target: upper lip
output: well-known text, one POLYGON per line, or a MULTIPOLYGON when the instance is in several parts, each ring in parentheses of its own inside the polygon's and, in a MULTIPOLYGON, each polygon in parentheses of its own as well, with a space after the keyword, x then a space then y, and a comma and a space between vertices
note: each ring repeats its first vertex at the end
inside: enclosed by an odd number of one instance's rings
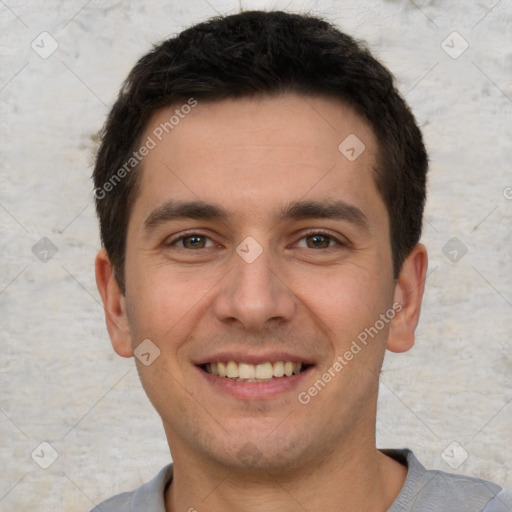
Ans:
POLYGON ((280 361, 287 362, 287 361, 309 365, 314 364, 311 359, 299 355, 286 352, 246 353, 248 352, 221 352, 204 357, 202 357, 193 363, 199 366, 209 363, 226 362, 233 361, 239 363, 244 363, 256 365, 268 362, 272 362, 272 363, 280 361))

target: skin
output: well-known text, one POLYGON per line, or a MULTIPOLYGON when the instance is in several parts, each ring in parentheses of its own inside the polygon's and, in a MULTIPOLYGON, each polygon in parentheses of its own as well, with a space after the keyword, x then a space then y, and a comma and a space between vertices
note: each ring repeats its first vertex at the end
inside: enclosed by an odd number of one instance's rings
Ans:
MULTIPOLYGON (((393 279, 388 212, 374 182, 377 142, 369 125, 349 107, 336 99, 288 94, 200 103, 144 158, 140 189, 129 222, 126 251, 126 294, 121 293, 106 251, 100 249, 96 261, 96 280, 105 306, 107 326, 115 352, 129 358, 142 340, 149 339, 160 349, 160 356, 148 367, 135 360, 145 390, 162 419, 175 466, 174 479, 165 496, 166 510, 255 511, 280 510, 285 511, 387 511, 400 491, 408 470, 375 448, 375 431, 378 376, 386 349, 400 353, 411 348, 420 313, 427 263, 426 248, 419 243, 407 257, 397 281, 393 279), (224 351, 255 355, 280 350, 306 358, 313 364, 293 387, 268 399, 240 399, 211 384, 194 363, 224 351), (358 208, 367 218, 367 229, 347 219, 314 218, 278 220, 274 212, 299 199, 326 203, 339 199, 358 208), (349 348, 360 332, 373 325, 395 302, 403 305, 401 310, 306 406, 298 401, 298 393, 309 389, 349 348), (225 220, 174 219, 146 231, 145 221, 155 209, 170 200, 201 201, 223 206, 230 214, 225 220), (350 134, 356 134, 367 148, 355 161, 349 161, 337 147, 350 134), (264 251, 251 264, 242 259, 235 249, 248 235, 254 238, 264 251), (192 247, 175 239, 189 229, 200 237, 192 247), (304 232, 309 229, 325 231, 331 237, 316 239, 304 232), (256 455, 252 462, 239 455, 250 448, 256 455)), ((155 112, 142 140, 172 115, 175 107, 155 112)))

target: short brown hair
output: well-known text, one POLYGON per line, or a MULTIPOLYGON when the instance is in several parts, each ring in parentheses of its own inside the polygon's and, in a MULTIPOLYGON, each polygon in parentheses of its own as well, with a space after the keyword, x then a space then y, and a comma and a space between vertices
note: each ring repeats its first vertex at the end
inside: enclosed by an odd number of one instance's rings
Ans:
POLYGON ((102 242, 112 262, 118 282, 124 293, 124 266, 127 229, 132 207, 137 194, 138 166, 126 167, 138 146, 151 115, 158 109, 195 99, 214 100, 289 92, 338 98, 352 106, 372 127, 379 143, 375 182, 389 213, 394 278, 397 278, 405 258, 421 237, 428 161, 421 133, 409 108, 395 87, 392 74, 370 54, 366 47, 327 22, 316 17, 275 11, 248 11, 233 15, 213 18, 198 24, 163 42, 140 59, 127 78, 103 128, 93 175, 102 242))

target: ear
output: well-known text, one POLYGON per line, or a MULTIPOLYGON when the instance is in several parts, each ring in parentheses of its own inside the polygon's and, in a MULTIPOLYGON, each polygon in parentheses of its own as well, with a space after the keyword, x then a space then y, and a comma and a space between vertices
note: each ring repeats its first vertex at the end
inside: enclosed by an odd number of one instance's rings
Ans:
POLYGON ((394 298, 394 304, 401 304, 401 309, 396 308, 397 313, 391 322, 386 348, 393 352, 403 352, 409 350, 414 344, 415 338, 414 333, 419 320, 423 295, 424 291, 428 260, 427 250, 423 244, 418 243, 413 249, 404 262, 395 287, 394 298))
POLYGON ((114 274, 114 270, 106 251, 103 247, 97 254, 95 264, 95 271, 97 287, 102 298, 105 314, 106 324, 113 348, 118 355, 125 357, 129 357, 133 356, 133 351, 128 320, 126 312, 126 305, 125 298, 120 289, 114 274))

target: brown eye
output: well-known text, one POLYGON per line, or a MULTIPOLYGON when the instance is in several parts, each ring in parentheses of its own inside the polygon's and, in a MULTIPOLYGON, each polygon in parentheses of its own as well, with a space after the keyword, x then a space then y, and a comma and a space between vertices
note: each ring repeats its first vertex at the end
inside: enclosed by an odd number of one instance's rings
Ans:
POLYGON ((313 234, 315 235, 310 235, 306 237, 307 242, 306 242, 309 248, 328 248, 330 245, 331 237, 321 234, 313 234))
POLYGON ((205 237, 196 235, 185 237, 181 240, 183 241, 183 246, 190 249, 201 248, 205 247, 205 237))
POLYGON ((167 244, 167 246, 176 246, 182 249, 201 249, 211 247, 215 245, 207 236, 196 233, 190 235, 182 236, 167 244))
POLYGON ((339 238, 327 232, 312 230, 310 232, 306 232, 303 236, 297 243, 297 247, 304 249, 333 249, 337 246, 339 248, 348 247, 348 242, 343 242, 344 238, 339 238))

